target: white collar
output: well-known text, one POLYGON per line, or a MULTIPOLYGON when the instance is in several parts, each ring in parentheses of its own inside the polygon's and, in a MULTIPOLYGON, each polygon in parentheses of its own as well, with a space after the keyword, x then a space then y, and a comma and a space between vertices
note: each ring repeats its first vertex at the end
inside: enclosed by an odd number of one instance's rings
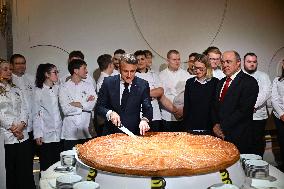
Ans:
POLYGON ((202 80, 198 80, 196 76, 195 78, 195 82, 199 82, 201 84, 205 84, 211 80, 211 78, 205 78, 202 80))
POLYGON ((241 72, 241 69, 238 70, 238 71, 231 76, 230 75, 231 80, 234 80, 237 75, 237 74, 241 72))

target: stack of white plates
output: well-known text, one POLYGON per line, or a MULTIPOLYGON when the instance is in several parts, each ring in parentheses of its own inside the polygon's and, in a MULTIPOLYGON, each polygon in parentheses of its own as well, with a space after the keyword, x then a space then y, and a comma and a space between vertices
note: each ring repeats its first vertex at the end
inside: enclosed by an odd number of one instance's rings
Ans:
POLYGON ((247 177, 260 179, 265 178, 269 176, 269 165, 266 161, 260 160, 249 160, 245 161, 245 173, 247 177))
POLYGON ((245 162, 248 160, 262 160, 262 157, 258 155, 254 154, 241 154, 240 157, 240 162, 244 170, 245 170, 245 162))

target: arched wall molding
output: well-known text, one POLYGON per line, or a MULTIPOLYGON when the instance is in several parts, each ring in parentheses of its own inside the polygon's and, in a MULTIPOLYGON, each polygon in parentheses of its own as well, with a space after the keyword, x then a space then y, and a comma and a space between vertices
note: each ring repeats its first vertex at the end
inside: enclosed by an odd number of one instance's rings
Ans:
MULTIPOLYGON (((167 60, 167 58, 161 55, 162 54, 157 51, 159 50, 156 50, 146 38, 141 29, 141 27, 138 22, 136 18, 136 17, 135 13, 133 9, 132 0, 128 0, 128 4, 130 13, 136 28, 138 32, 144 41, 151 50, 161 58, 165 60, 167 60)), ((209 46, 212 46, 217 38, 221 31, 225 20, 228 7, 229 0, 225 0, 224 3, 224 7, 221 19, 220 18, 220 22, 216 32, 215 33, 210 43, 209 42, 209 46)), ((186 62, 188 61, 183 61, 186 62)))

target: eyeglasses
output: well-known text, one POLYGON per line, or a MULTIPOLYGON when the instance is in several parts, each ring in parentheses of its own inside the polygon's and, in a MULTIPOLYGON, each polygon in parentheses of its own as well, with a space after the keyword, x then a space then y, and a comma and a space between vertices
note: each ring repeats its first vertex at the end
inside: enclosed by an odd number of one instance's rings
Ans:
POLYGON ((206 68, 204 67, 195 67, 194 65, 193 70, 196 71, 198 70, 202 72, 206 70, 206 68))
POLYGON ((221 59, 219 58, 209 58, 210 61, 219 61, 221 59))

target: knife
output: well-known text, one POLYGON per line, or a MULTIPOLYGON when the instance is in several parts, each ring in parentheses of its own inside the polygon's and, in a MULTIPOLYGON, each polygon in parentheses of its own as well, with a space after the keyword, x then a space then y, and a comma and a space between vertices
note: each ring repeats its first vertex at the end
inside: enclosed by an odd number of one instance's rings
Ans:
POLYGON ((128 129, 122 124, 121 123, 118 127, 120 130, 126 134, 131 137, 138 137, 135 135, 128 129))

